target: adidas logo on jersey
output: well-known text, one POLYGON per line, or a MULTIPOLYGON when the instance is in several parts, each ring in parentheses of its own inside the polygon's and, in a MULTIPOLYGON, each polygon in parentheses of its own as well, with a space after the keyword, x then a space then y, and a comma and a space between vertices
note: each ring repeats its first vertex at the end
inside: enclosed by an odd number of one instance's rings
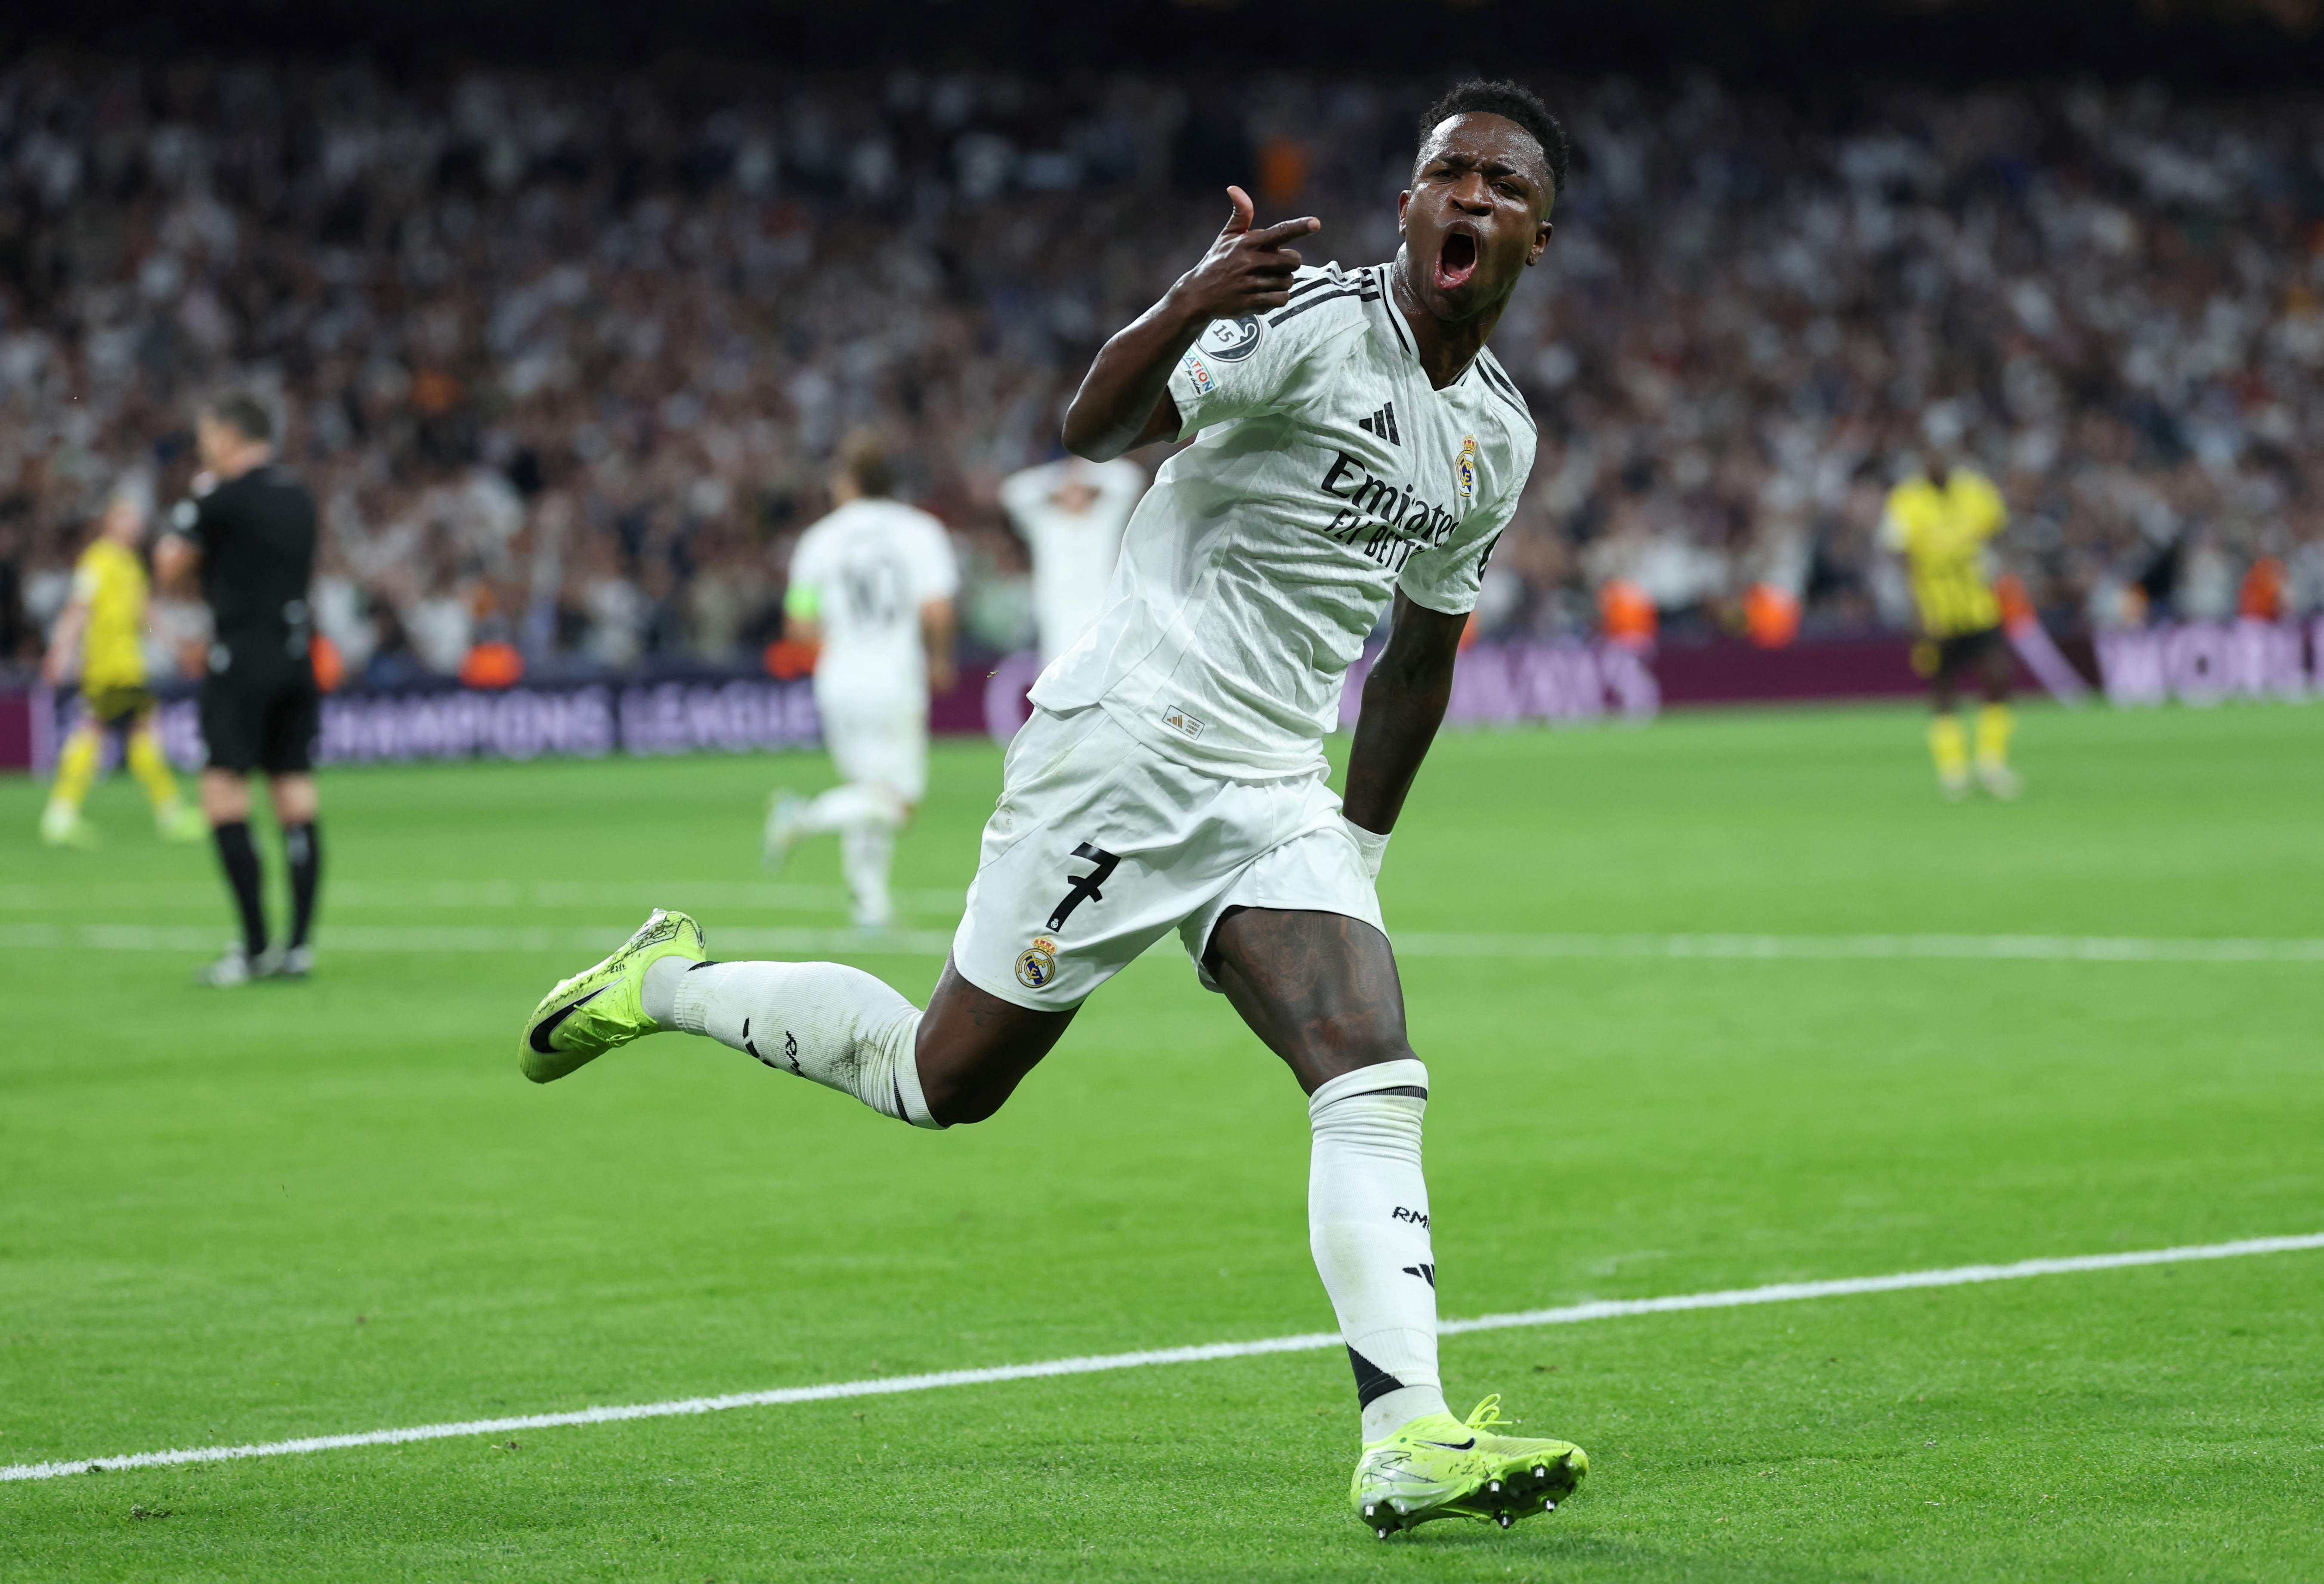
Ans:
POLYGON ((1181 706, 1167 706, 1161 717, 1162 724, 1190 740, 1198 738, 1206 728, 1207 723, 1193 716, 1181 706))
POLYGON ((1396 445, 1402 445, 1391 401, 1370 416, 1357 421, 1360 427, 1396 445))

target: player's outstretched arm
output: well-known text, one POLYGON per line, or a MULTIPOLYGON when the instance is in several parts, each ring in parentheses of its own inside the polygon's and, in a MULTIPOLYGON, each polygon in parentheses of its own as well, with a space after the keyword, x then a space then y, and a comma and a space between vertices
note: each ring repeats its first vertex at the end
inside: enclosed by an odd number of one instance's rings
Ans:
POLYGON ((1429 749, 1447 706, 1461 637, 1468 619, 1465 615, 1446 615, 1420 607, 1399 592, 1396 597, 1389 641, 1366 680, 1347 778, 1342 813, 1351 823, 1383 837, 1390 832, 1417 772, 1429 749))
POLYGON ((1106 461, 1139 446, 1176 436, 1179 417, 1166 388, 1173 366, 1213 320, 1263 311, 1284 305, 1301 256, 1288 243, 1320 229, 1321 221, 1309 216, 1254 231, 1252 201, 1240 187, 1229 187, 1231 215, 1201 262, 1179 278, 1159 301, 1107 341, 1067 409, 1062 437, 1067 449, 1091 461, 1106 461))

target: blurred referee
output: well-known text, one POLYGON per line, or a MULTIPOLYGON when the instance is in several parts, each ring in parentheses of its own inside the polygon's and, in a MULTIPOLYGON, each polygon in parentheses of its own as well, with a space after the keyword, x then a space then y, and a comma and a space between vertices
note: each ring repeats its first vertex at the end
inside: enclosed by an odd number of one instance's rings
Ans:
POLYGON ((309 942, 321 866, 311 749, 319 729, 319 696, 310 659, 309 593, 316 554, 318 514, 312 495, 274 459, 272 420, 255 398, 237 394, 218 398, 197 417, 197 447, 202 467, 190 498, 178 503, 154 559, 161 581, 180 587, 195 571, 215 626, 200 694, 199 718, 208 755, 199 798, 240 916, 244 938, 201 974, 202 983, 222 987, 244 984, 255 977, 304 977, 312 964, 309 942), (254 770, 266 773, 290 873, 292 917, 288 940, 270 953, 260 862, 249 832, 249 776, 254 770))

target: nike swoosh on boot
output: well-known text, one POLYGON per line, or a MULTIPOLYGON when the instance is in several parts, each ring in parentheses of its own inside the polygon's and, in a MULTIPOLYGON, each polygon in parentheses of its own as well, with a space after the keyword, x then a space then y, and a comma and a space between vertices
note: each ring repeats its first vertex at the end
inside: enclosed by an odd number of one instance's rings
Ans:
POLYGON ((576 1011, 613 987, 606 985, 558 1010, 535 1026, 530 1034, 530 1043, 535 1051, 544 1054, 555 1053, 550 1037, 557 1028, 576 1011))

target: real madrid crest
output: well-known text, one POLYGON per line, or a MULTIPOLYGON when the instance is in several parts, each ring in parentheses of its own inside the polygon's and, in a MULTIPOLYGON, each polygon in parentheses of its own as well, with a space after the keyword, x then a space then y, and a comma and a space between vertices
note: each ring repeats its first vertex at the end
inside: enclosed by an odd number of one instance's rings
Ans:
POLYGON ((1456 477, 1459 495, 1464 503, 1473 501, 1476 484, 1476 465, 1478 454, 1478 443, 1474 435, 1465 435, 1456 463, 1456 477))
POLYGON ((1056 973, 1056 948, 1054 940, 1047 937, 1037 937, 1017 960, 1015 971, 1019 983, 1029 989, 1042 989, 1052 982, 1056 973))

